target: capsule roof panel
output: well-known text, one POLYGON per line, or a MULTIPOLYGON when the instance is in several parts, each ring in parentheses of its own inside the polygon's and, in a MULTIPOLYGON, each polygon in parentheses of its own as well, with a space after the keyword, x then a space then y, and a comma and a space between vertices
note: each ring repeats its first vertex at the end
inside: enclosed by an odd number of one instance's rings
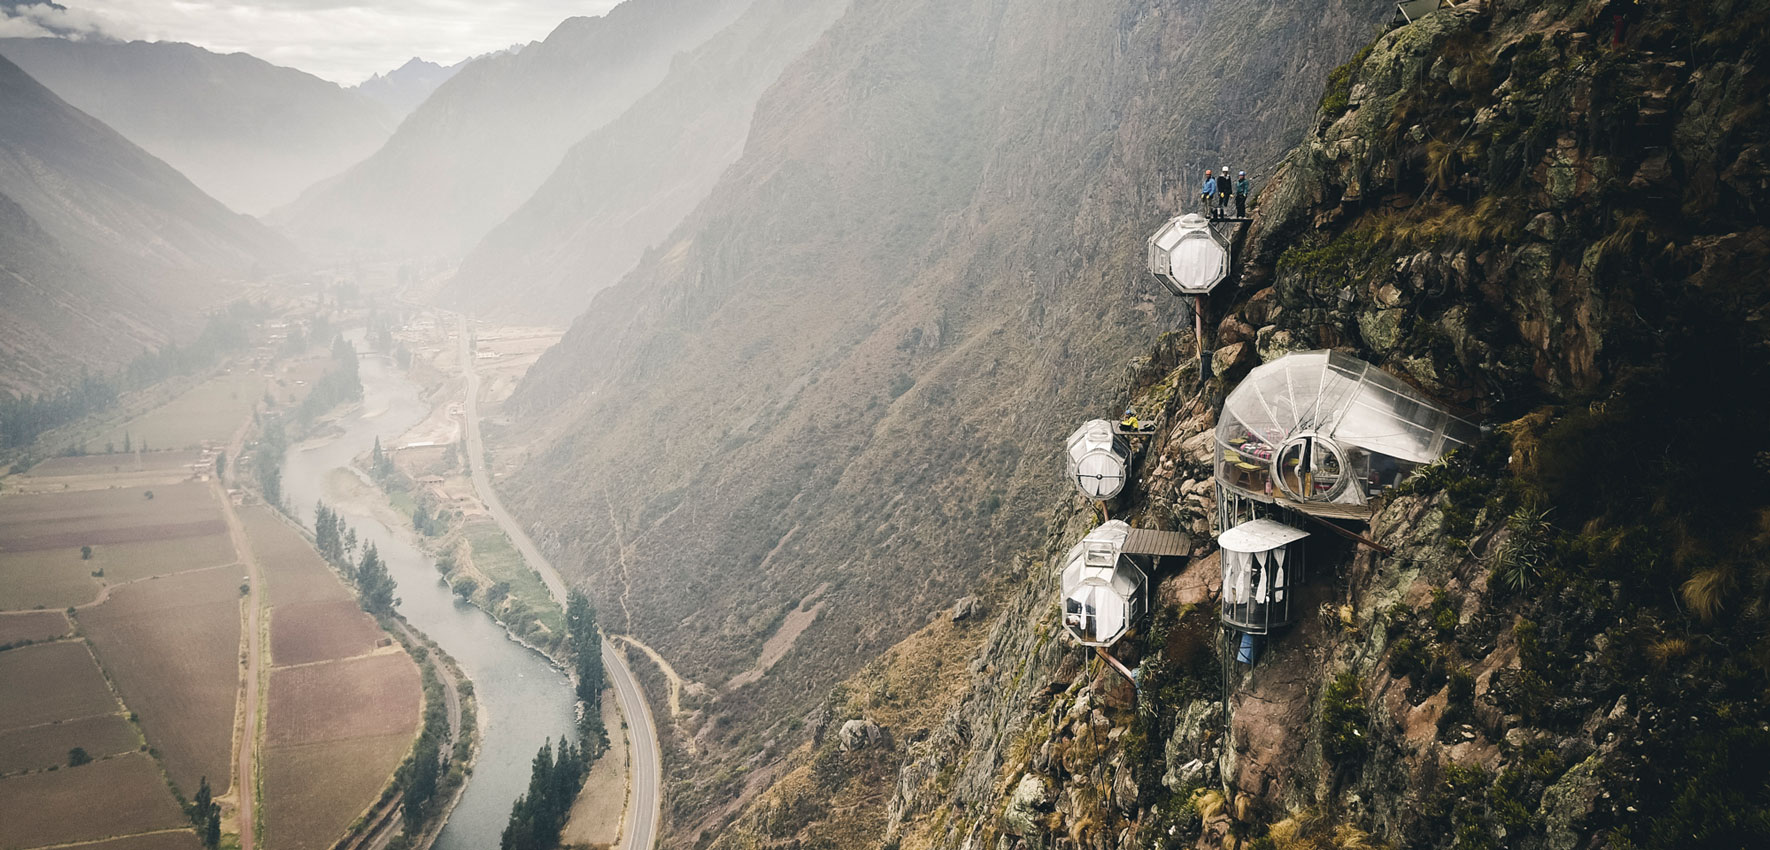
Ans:
POLYGON ((1257 519, 1234 527, 1218 536, 1219 547, 1230 552, 1251 553, 1269 551, 1309 536, 1307 532, 1270 519, 1257 519))
POLYGON ((1481 434, 1477 426, 1453 415, 1406 383, 1361 360, 1339 352, 1322 350, 1292 353, 1254 369, 1227 397, 1218 427, 1218 441, 1226 443, 1244 430, 1275 446, 1284 443, 1290 435, 1309 432, 1331 439, 1344 446, 1356 447, 1414 463, 1430 463, 1451 450, 1475 443, 1481 434))
POLYGON ((1205 295, 1212 291, 1228 274, 1230 263, 1230 250, 1215 233, 1207 219, 1196 214, 1187 214, 1169 220, 1148 239, 1148 256, 1150 272, 1175 294, 1205 295))

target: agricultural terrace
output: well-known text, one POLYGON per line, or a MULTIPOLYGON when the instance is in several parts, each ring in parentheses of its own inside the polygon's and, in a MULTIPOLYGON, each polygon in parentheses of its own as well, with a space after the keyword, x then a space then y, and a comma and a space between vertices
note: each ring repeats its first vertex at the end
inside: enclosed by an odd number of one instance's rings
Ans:
POLYGON ((105 586, 235 562, 236 558, 211 485, 193 481, 149 488, 96 489, 27 495, 9 494, 0 497, 0 609, 62 608, 85 605, 98 599, 105 586))
POLYGON ((232 737, 239 682, 241 573, 238 567, 228 566, 174 575, 115 588, 106 603, 78 614, 77 619, 126 703, 137 715, 148 742, 158 750, 168 776, 188 794, 196 789, 200 778, 206 775, 218 795, 229 789, 232 737))
POLYGON ((206 442, 224 445, 265 395, 266 377, 244 368, 235 368, 195 386, 166 403, 115 427, 87 445, 89 452, 102 452, 107 447, 122 452, 126 444, 132 449, 175 449, 195 448, 206 442))
POLYGON ((422 693, 417 666, 358 603, 301 534, 267 508, 242 509, 240 515, 260 567, 269 604, 271 668, 264 748, 262 752, 264 841, 282 850, 324 850, 346 832, 352 822, 377 801, 379 794, 412 746, 420 722, 422 693))
POLYGON ((147 754, 138 752, 71 768, 0 778, 0 848, 29 848, 103 839, 165 829, 176 829, 188 824, 186 817, 167 790, 158 767, 147 754))

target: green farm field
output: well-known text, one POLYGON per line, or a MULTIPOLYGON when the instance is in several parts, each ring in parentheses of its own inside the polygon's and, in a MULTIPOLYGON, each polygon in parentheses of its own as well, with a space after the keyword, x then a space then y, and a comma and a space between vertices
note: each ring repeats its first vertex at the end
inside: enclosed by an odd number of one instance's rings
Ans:
POLYGON ((189 823, 168 790, 157 765, 146 754, 138 752, 73 768, 0 778, 0 848, 28 848, 96 840, 179 827, 189 823))
POLYGON ((115 589, 106 603, 78 614, 77 620, 125 702, 136 714, 149 743, 158 750, 169 777, 188 794, 205 774, 218 795, 229 787, 232 733, 240 671, 240 573, 233 567, 220 567, 131 584, 115 589))
POLYGON ((476 522, 468 525, 465 530, 470 549, 473 568, 487 579, 487 586, 500 582, 508 582, 511 599, 528 607, 535 614, 535 619, 554 634, 562 634, 565 628, 563 611, 554 603, 541 577, 529 567, 504 534, 493 522, 476 522))
POLYGON ((225 443, 265 395, 266 379, 262 376, 239 368, 230 373, 219 375, 188 390, 167 403, 116 427, 87 444, 90 450, 99 451, 108 443, 121 451, 126 434, 133 448, 140 448, 145 440, 149 449, 177 449, 197 447, 204 442, 225 443))

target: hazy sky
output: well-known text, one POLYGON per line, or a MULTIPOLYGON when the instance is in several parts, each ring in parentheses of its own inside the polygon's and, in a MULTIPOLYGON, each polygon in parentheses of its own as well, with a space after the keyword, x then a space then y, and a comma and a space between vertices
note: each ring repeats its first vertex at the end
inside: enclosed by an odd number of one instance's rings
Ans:
POLYGON ((375 73, 389 71, 415 56, 447 65, 466 57, 544 38, 563 19, 576 15, 599 15, 616 5, 618 0, 62 0, 63 9, 16 0, 1 3, 0 36, 37 36, 50 31, 100 33, 123 39, 186 41, 219 52, 243 51, 279 65, 291 66, 346 85, 353 85, 375 73))

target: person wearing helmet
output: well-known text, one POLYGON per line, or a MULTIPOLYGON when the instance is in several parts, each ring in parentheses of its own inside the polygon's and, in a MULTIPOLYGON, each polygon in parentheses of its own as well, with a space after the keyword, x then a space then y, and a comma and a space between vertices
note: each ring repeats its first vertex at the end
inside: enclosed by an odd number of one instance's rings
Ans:
POLYGON ((1205 209, 1207 216, 1212 215, 1212 201, 1216 188, 1216 182, 1211 169, 1205 169, 1201 194, 1201 204, 1205 209))
POLYGON ((1124 412, 1124 416, 1120 423, 1122 430, 1129 431, 1136 431, 1141 430, 1140 422, 1135 414, 1133 409, 1127 408, 1124 412))
POLYGON ((1217 175, 1216 186, 1216 199, 1218 214, 1220 218, 1227 214, 1227 209, 1233 188, 1229 170, 1226 165, 1217 175))
POLYGON ((1239 171, 1234 186, 1237 218, 1246 218, 1246 202, 1250 188, 1250 182, 1245 171, 1239 171))

